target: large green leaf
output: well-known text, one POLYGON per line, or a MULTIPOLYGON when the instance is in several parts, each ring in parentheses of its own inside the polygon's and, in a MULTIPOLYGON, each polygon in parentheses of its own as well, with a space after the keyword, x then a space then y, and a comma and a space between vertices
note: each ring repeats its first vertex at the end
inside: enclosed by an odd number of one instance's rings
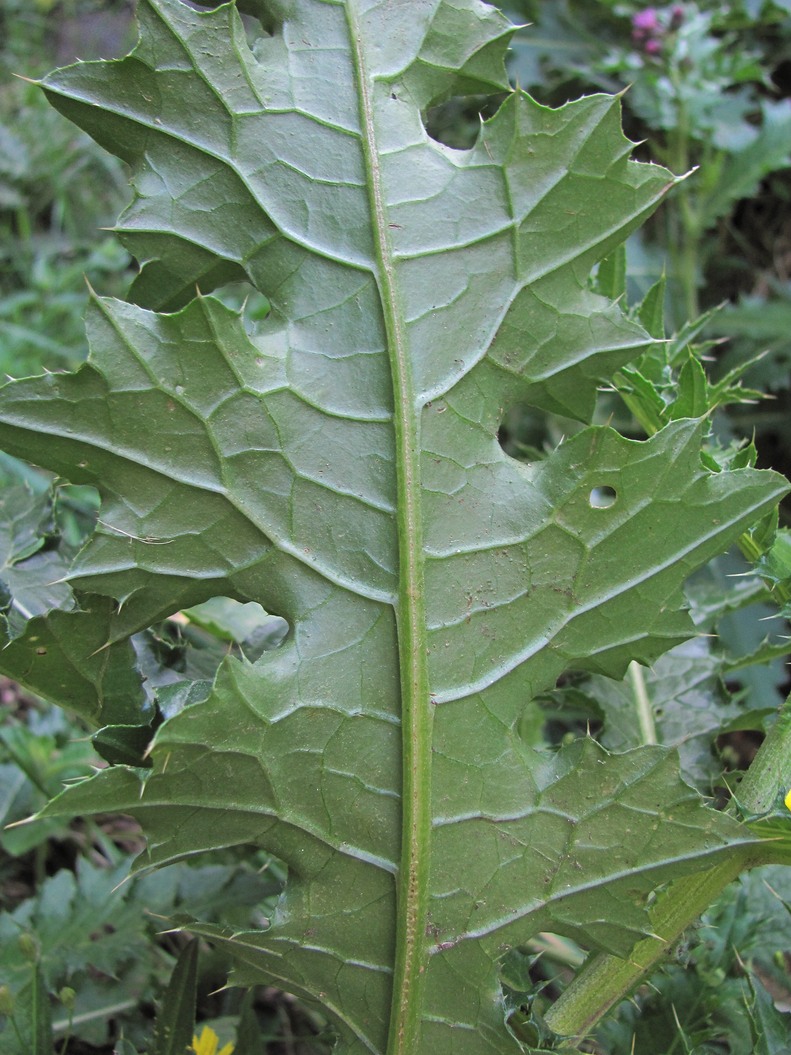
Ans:
POLYGON ((257 604, 288 621, 290 633, 275 652, 224 661, 211 694, 160 725, 147 771, 116 766, 65 793, 62 809, 125 809, 144 820, 152 864, 242 842, 262 844, 288 864, 288 886, 268 930, 235 936, 214 931, 236 953, 240 981, 272 982, 321 1004, 337 1029, 343 1055, 516 1052, 497 973, 502 956, 546 927, 623 955, 650 927, 643 903, 654 886, 749 845, 744 829, 703 806, 662 747, 610 756, 589 739, 549 756, 528 748, 516 731, 525 705, 571 667, 619 677, 633 658, 647 663, 692 633, 680 588, 689 573, 723 548, 785 490, 779 477, 747 469, 711 475, 700 463, 700 423, 678 420, 642 444, 603 428, 584 428, 540 463, 520 465, 503 454, 496 435, 506 409, 519 401, 586 421, 600 381, 651 345, 648 335, 585 285, 591 269, 650 212, 673 179, 664 169, 630 162, 615 100, 595 96, 554 111, 512 92, 468 152, 430 141, 420 111, 451 93, 506 89, 502 59, 510 30, 501 16, 477 0, 388 2, 289 0, 259 5, 264 24, 252 46, 233 6, 202 13, 175 0, 143 0, 140 45, 125 61, 71 66, 44 82, 53 103, 133 166, 136 198, 119 225, 123 240, 144 264, 130 304, 95 300, 88 315, 91 361, 77 373, 17 382, 0 391, 0 440, 7 449, 102 493, 102 519, 69 578, 83 611, 40 616, 0 657, 29 684, 54 680, 50 648, 70 661, 57 691, 96 723, 148 724, 130 635, 175 611, 220 596, 257 604), (205 293, 241 278, 266 295, 273 311, 259 330, 205 293), (110 667, 123 691, 107 692, 110 667))

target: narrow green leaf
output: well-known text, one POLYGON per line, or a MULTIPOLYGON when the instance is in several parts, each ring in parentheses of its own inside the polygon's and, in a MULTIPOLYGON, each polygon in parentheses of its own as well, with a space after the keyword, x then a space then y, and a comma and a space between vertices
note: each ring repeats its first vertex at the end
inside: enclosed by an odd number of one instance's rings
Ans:
POLYGON ((174 968, 156 1019, 154 1044, 151 1055, 184 1055, 190 1047, 194 1033, 199 947, 198 939, 193 939, 183 948, 174 968))
POLYGON ((677 397, 668 410, 668 415, 671 420, 678 420, 684 418, 699 418, 707 414, 711 409, 708 396, 708 385, 705 373, 699 359, 691 353, 679 373, 677 397))
POLYGON ((629 408, 646 432, 651 435, 660 430, 668 422, 668 408, 656 384, 646 378, 636 368, 624 367, 616 376, 616 387, 629 408))
POLYGON ((675 368, 683 367, 689 356, 689 349, 692 345, 700 356, 720 342, 716 341, 705 342, 700 339, 702 333, 709 330, 715 323, 721 311, 722 306, 716 306, 693 319, 684 321, 677 333, 673 335, 666 352, 666 361, 675 368))
POLYGON ((254 993, 251 989, 243 999, 236 1035, 236 1042, 234 1048, 234 1055, 265 1055, 261 1037, 261 1031, 254 1011, 253 1000, 254 993))
POLYGON ((7 1027, 4 1037, 8 1042, 15 1055, 51 1055, 53 1049, 52 1018, 49 993, 40 964, 35 964, 30 970, 30 981, 17 993, 14 1003, 14 1020, 24 1047, 17 1050, 15 1033, 7 1027))
POLYGON ((653 284, 644 297, 640 305, 638 314, 639 320, 649 334, 657 340, 664 341, 666 336, 664 313, 664 308, 666 293, 666 280, 664 275, 660 280, 653 284))
POLYGON ((596 277, 596 291, 611 300, 616 300, 626 295, 626 253, 625 246, 621 245, 600 263, 596 277))

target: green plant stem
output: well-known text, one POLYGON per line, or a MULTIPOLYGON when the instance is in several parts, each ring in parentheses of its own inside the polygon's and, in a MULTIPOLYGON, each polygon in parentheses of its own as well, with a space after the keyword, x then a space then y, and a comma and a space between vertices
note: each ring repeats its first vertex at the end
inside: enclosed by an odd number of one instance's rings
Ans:
MULTIPOLYGON (((545 1016, 547 1024, 555 1033, 570 1038, 571 1046, 576 1048, 610 1008, 630 993, 646 974, 673 946, 687 927, 704 912, 726 887, 746 869, 771 862, 773 858, 771 841, 762 846, 736 852, 712 869, 676 880, 658 899, 649 916, 654 935, 637 943, 627 961, 606 953, 593 956, 545 1016)), ((767 735, 740 787, 739 804, 749 813, 764 813, 775 801, 779 791, 791 787, 791 695, 783 706, 776 722, 767 735)))
POLYGON ((43 842, 35 846, 34 855, 34 871, 36 888, 40 888, 46 878, 47 872, 46 872, 48 848, 47 843, 43 842))
POLYGON ((699 256, 699 237, 696 224, 690 219, 692 212, 689 190, 683 189, 679 192, 681 196, 680 209, 682 219, 680 244, 675 254, 676 259, 675 268, 677 277, 682 287, 686 318, 696 319, 700 313, 698 292, 699 256))
POLYGON ((703 913, 729 883, 738 877, 744 866, 744 856, 735 853, 733 858, 706 872, 685 877, 675 882, 659 900, 650 918, 656 937, 646 938, 635 946, 628 961, 609 954, 599 954, 593 957, 545 1015, 547 1025, 556 1033, 569 1038, 573 1047, 585 1038, 609 1009, 626 996, 670 949, 687 926, 703 913))
POLYGON ((32 232, 33 226, 29 210, 25 207, 16 209, 17 236, 20 243, 26 248, 29 246, 32 238, 32 232))
POLYGON ((658 741, 651 703, 647 690, 643 670, 640 665, 633 661, 629 665, 628 672, 634 696, 640 732, 641 742, 646 745, 657 745, 658 741))
POLYGON ((53 1024, 53 1036, 58 1036, 74 1027, 97 1021, 105 1021, 109 1016, 117 1015, 125 1011, 139 1008, 139 1002, 135 998, 116 1003, 104 1005, 93 1010, 76 1015, 70 1015, 65 1019, 56 1020, 53 1024))
POLYGON ((72 1034, 72 1023, 73 1015, 70 1014, 67 1029, 63 1039, 61 1047, 58 1055, 66 1055, 72 1034))

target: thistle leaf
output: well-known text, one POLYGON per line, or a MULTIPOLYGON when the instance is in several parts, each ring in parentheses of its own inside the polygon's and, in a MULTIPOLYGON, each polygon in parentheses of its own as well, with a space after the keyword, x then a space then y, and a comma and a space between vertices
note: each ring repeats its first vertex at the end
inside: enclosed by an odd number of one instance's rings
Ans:
MULTIPOLYGON (((75 650, 86 614, 103 637, 90 654, 123 656, 129 636, 176 611, 220 597, 259 604, 291 627, 281 646, 255 660, 225 659, 208 699, 186 707, 158 727, 148 770, 116 766, 69 790, 51 810, 119 809, 141 817, 150 838, 143 864, 159 864, 235 843, 263 845, 289 866, 287 888, 267 931, 233 935, 203 927, 234 951, 239 983, 267 981, 323 1006, 345 1055, 506 1055, 521 1048, 508 1026, 497 966, 507 951, 547 928, 623 955, 650 928, 643 902, 656 885, 751 845, 747 830, 711 810, 679 779, 675 757, 660 747, 611 756, 587 739, 550 756, 530 749, 517 734, 523 708, 571 667, 618 677, 632 660, 648 663, 693 632, 680 589, 686 577, 775 504, 785 487, 780 477, 748 468, 712 475, 700 464, 701 424, 677 420, 646 442, 629 441, 607 428, 585 428, 532 466, 508 459, 496 439, 505 410, 518 402, 587 421, 601 381, 649 348, 653 339, 587 285, 589 274, 649 214, 674 179, 663 168, 630 162, 616 100, 596 95, 554 111, 512 91, 469 151, 453 150, 428 138, 420 113, 454 92, 506 91, 503 57, 511 29, 499 13, 476 0, 262 2, 260 31, 252 47, 233 5, 200 12, 176 0, 140 0, 141 39, 130 58, 77 65, 51 75, 43 85, 54 105, 131 164, 136 198, 119 223, 119 235, 143 265, 131 304, 95 299, 87 319, 92 358, 78 373, 16 382, 0 391, 0 443, 69 479, 98 487, 103 502, 98 530, 74 563, 69 582, 85 611, 52 613, 52 634, 75 650), (255 328, 208 293, 241 279, 268 298, 271 315, 255 328)), ((34 623, 0 658, 37 682, 34 623)))

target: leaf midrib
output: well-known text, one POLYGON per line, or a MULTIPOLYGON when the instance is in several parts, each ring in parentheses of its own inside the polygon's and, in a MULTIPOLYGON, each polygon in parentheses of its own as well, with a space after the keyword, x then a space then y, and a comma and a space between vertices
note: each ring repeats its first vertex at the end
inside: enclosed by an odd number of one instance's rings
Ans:
POLYGON ((371 76, 367 68, 355 1, 347 0, 346 12, 360 105, 361 141, 367 175, 377 273, 375 277, 380 295, 393 387, 393 421, 395 446, 399 581, 396 611, 400 675, 402 738, 402 838, 397 890, 397 918, 393 989, 387 1055, 412 1055, 419 1050, 422 988, 427 957, 426 932, 429 851, 431 830, 430 791, 430 764, 432 720, 428 678, 420 467, 420 417, 414 386, 406 324, 398 291, 377 142, 371 76))

